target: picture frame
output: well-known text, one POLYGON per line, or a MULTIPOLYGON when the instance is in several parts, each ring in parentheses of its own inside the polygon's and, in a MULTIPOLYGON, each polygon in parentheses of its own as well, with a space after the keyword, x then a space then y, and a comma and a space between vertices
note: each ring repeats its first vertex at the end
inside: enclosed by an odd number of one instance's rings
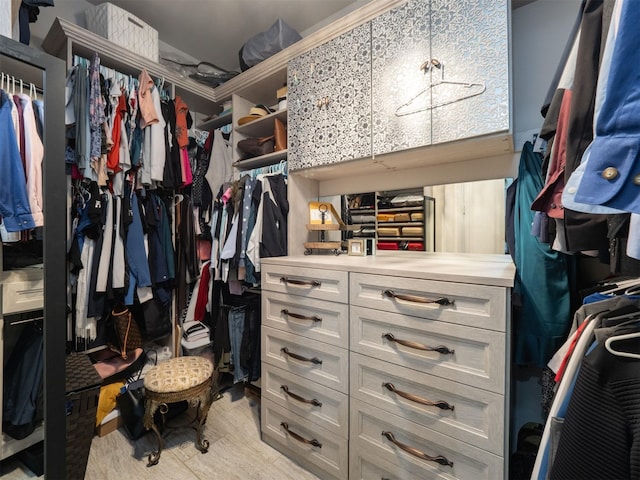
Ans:
POLYGON ((348 239, 348 255, 353 256, 366 256, 366 247, 364 239, 348 239))

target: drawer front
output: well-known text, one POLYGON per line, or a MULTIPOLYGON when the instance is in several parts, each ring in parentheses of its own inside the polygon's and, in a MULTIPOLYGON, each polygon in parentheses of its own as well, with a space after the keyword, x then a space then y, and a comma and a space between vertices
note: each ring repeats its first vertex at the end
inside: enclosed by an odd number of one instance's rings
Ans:
POLYGON ((405 314, 463 325, 506 332, 506 321, 507 289, 502 287, 467 284, 365 274, 353 273, 350 280, 351 304, 385 311, 405 314), (453 302, 452 304, 441 305, 437 303, 422 303, 417 300, 401 296, 410 296, 428 300, 439 300, 453 302), (392 298, 391 293, 397 296, 392 298))
POLYGON ((352 443, 350 446, 350 453, 349 457, 350 465, 350 480, 423 480, 421 469, 410 464, 405 463, 403 469, 369 452, 358 443, 352 443))
POLYGON ((494 453, 503 457, 504 433, 504 399, 502 395, 454 382, 352 352, 351 363, 350 396, 427 427, 494 453), (429 402, 437 405, 428 405, 429 402))
POLYGON ((319 426, 264 398, 261 402, 261 428, 263 440, 275 448, 283 452, 293 460, 298 462, 307 467, 322 478, 348 479, 348 439, 334 434, 319 426), (307 443, 314 441, 314 446, 307 443))
POLYGON ((358 451, 366 450, 376 457, 401 467, 402 471, 421 472, 418 477, 422 479, 440 478, 453 479, 494 480, 503 478, 504 468, 503 458, 472 445, 452 438, 357 400, 353 399, 350 423, 350 445, 358 451), (402 446, 414 449, 430 457, 439 457, 446 465, 418 457, 406 451, 402 446), (392 434, 394 442, 382 433, 392 434))
POLYGON ((343 393, 348 394, 348 350, 328 344, 264 326, 262 330, 262 361, 278 367, 343 393), (295 358, 297 356, 305 359, 295 358))
POLYGON ((450 324, 442 322, 357 307, 350 307, 350 347, 352 351, 418 370, 461 383, 503 394, 505 381, 505 333, 450 324), (403 345, 398 342, 412 342, 426 348, 445 347, 444 353, 437 351, 427 351, 410 346, 403 345))
POLYGON ((348 438, 348 395, 320 385, 305 378, 293 374, 287 371, 265 363, 262 370, 262 399, 267 399, 316 424, 337 435, 348 438))
POLYGON ((284 266, 267 264, 262 266, 262 289, 277 292, 342 303, 348 303, 348 272, 319 269, 308 269, 297 267, 284 266))
POLYGON ((262 324, 292 333, 297 334, 344 348, 348 348, 348 305, 341 303, 337 303, 291 295, 272 292, 263 292, 262 299, 262 324))
POLYGON ((2 313, 7 314, 40 309, 44 308, 44 282, 42 278, 36 279, 26 279, 17 281, 3 282, 2 287, 2 313))

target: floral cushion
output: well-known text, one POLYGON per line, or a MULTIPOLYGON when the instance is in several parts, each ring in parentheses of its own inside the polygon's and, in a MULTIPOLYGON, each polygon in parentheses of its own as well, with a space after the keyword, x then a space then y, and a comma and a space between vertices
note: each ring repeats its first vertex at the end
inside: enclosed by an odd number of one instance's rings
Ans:
POLYGON ((155 366, 144 376, 144 388, 157 393, 167 393, 184 391, 197 386, 208 380, 213 375, 213 365, 211 361, 203 357, 195 356, 184 356, 170 359, 155 366))

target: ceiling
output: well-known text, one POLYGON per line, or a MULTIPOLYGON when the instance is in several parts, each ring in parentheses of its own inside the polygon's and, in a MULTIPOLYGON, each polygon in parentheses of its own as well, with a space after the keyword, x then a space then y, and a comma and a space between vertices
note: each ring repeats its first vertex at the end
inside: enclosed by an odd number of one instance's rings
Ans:
MULTIPOLYGON (((303 35, 310 33, 341 15, 336 12, 346 13, 366 3, 371 0, 108 0, 112 3, 126 10, 159 31, 160 40, 173 47, 192 56, 199 61, 207 61, 227 70, 240 71, 238 53, 243 44, 255 34, 265 31, 280 17, 292 28, 303 35)), ((103 0, 88 0, 93 4, 103 3, 103 0)), ((175 54, 167 56, 177 59, 175 54)))
MULTIPOLYGON (((367 3, 372 0, 108 0, 112 3, 128 11, 159 31, 159 37, 162 42, 193 57, 187 61, 206 61, 226 70, 240 71, 238 53, 243 44, 255 34, 265 31, 280 17, 303 37, 345 14, 367 3)), ((536 0, 511 0, 513 10, 519 8, 536 0)), ((161 52, 167 58, 180 60, 180 54, 175 52, 167 53, 161 47, 161 52)), ((105 0, 87 0, 92 4, 100 4, 105 0)))

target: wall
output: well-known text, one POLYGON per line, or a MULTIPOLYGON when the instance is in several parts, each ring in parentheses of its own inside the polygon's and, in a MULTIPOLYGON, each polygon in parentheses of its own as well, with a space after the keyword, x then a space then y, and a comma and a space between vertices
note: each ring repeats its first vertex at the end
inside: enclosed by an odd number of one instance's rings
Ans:
POLYGON ((11 13, 12 12, 11 5, 11 0, 0 0, 0 35, 11 38, 12 36, 11 13))
POLYGON ((539 0, 512 12, 512 61, 514 110, 513 123, 515 150, 520 151, 524 141, 529 140, 533 132, 539 132, 543 119, 539 111, 557 66, 580 6, 581 0, 539 0))

